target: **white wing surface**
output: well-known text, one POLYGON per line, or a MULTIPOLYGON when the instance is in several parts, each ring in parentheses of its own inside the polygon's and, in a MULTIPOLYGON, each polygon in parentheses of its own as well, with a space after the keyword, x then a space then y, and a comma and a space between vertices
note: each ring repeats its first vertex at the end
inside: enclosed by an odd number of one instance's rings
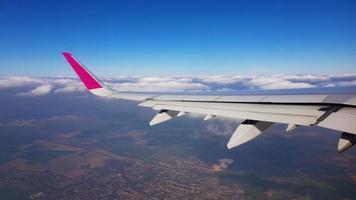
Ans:
POLYGON ((328 94, 286 95, 195 95, 191 94, 173 95, 167 94, 163 95, 159 94, 121 93, 107 87, 87 69, 69 53, 62 53, 89 91, 95 95, 110 98, 132 100, 140 102, 140 106, 150 107, 158 111, 157 115, 151 120, 150 125, 158 124, 173 118, 181 116, 187 113, 196 113, 205 115, 204 121, 216 117, 222 117, 243 120, 231 137, 227 145, 229 149, 245 143, 255 138, 274 123, 280 123, 287 124, 286 131, 290 131, 300 126, 318 126, 336 130, 342 132, 338 145, 338 151, 342 152, 349 148, 356 143, 356 94, 328 94))

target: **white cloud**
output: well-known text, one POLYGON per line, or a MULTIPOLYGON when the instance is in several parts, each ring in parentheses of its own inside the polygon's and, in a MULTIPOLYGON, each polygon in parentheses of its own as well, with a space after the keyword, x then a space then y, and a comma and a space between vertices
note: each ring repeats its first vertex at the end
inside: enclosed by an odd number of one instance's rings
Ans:
POLYGON ((313 75, 306 74, 302 75, 281 75, 280 77, 288 80, 301 81, 325 81, 330 79, 330 76, 326 75, 313 75))
POLYGON ((56 93, 68 93, 81 92, 85 92, 86 90, 85 86, 80 82, 79 81, 71 82, 72 81, 64 82, 63 80, 64 85, 59 86, 58 88, 53 91, 56 93))
POLYGON ((211 76, 198 76, 198 77, 203 83, 214 84, 227 85, 232 84, 243 81, 245 79, 241 76, 236 76, 218 75, 215 75, 211 76))
POLYGON ((62 78, 52 77, 42 77, 38 78, 28 77, 19 77, 16 76, 12 77, 0 77, 0 89, 13 88, 17 88, 27 86, 34 86, 35 88, 31 90, 26 92, 22 92, 18 93, 18 96, 39 96, 49 94, 52 90, 56 93, 85 92, 86 90, 84 86, 79 79, 60 77, 62 78))
POLYGON ((73 84, 80 83, 80 81, 76 79, 66 78, 63 78, 59 79, 52 79, 51 82, 57 84, 64 85, 73 84))
POLYGON ((53 87, 51 86, 53 85, 43 85, 39 86, 34 89, 27 92, 21 92, 16 95, 20 96, 42 96, 50 93, 53 87))
POLYGON ((326 85, 326 87, 330 87, 341 86, 356 86, 356 80, 352 80, 354 81, 345 81, 334 83, 333 83, 326 85))
POLYGON ((59 88, 54 91, 56 93, 67 93, 82 92, 86 91, 86 88, 83 86, 67 86, 65 87, 59 88))
POLYGON ((353 73, 349 74, 343 74, 333 75, 329 77, 336 78, 351 78, 355 79, 356 78, 356 74, 351 74, 353 73))
POLYGON ((192 79, 184 77, 142 77, 131 81, 132 82, 116 83, 111 84, 112 88, 113 88, 119 91, 137 91, 146 92, 151 91, 155 92, 164 91, 176 92, 185 91, 200 91, 209 89, 209 86, 205 84, 192 82, 192 79))
MULTIPOLYGON (((225 75, 201 76, 174 76, 170 77, 156 76, 122 76, 115 78, 103 78, 106 84, 119 91, 148 92, 184 92, 207 91, 233 91, 255 89, 286 89, 301 88, 324 87, 356 86, 356 74, 326 75, 305 74, 299 75, 291 75, 276 74, 268 76, 247 76, 225 75)), ((20 92, 18 96, 37 96, 49 94, 52 90, 56 94, 73 93, 86 92, 86 89, 79 79, 67 77, 23 77, 15 76, 13 77, 0 77, 0 89, 13 88, 32 87, 33 89, 29 91, 20 92)))
POLYGON ((304 88, 308 88, 315 87, 315 86, 309 83, 299 82, 292 82, 288 80, 282 79, 284 78, 272 77, 258 77, 260 78, 255 78, 245 82, 244 84, 253 88, 262 89, 287 89, 304 88))
POLYGON ((217 118, 212 121, 207 125, 207 129, 209 133, 209 134, 213 135, 224 136, 231 136, 241 122, 242 121, 234 120, 229 120, 221 118, 217 118))
POLYGON ((170 81, 166 82, 156 82, 154 83, 144 82, 127 83, 115 84, 113 88, 119 91, 141 91, 146 92, 150 91, 154 92, 158 92, 160 91, 165 92, 169 91, 170 92, 191 91, 199 91, 206 90, 210 87, 201 83, 183 83, 175 81, 170 81))
POLYGON ((28 85, 33 85, 42 84, 46 82, 46 81, 40 78, 24 77, 15 76, 11 77, 4 77, 0 78, 0 89, 13 88, 18 87, 22 87, 28 85))

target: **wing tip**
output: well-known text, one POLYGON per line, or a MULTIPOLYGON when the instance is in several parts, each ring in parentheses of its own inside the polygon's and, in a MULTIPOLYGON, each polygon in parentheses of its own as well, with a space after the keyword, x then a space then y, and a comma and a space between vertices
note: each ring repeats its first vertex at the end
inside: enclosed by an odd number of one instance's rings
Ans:
POLYGON ((67 56, 71 56, 73 55, 69 52, 62 52, 62 55, 67 56))
POLYGON ((103 84, 87 69, 73 57, 71 53, 67 52, 62 52, 63 55, 67 61, 68 62, 79 77, 88 90, 103 88, 103 84))

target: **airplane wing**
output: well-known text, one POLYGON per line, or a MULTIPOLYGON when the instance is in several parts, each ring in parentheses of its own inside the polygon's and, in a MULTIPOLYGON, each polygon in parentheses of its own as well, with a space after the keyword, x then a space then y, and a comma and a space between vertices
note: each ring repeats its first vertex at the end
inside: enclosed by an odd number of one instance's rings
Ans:
POLYGON ((309 94, 305 95, 200 95, 184 94, 180 95, 164 94, 166 95, 158 94, 124 93, 115 91, 104 84, 82 64, 69 53, 62 53, 82 81, 88 90, 95 95, 108 98, 132 100, 141 102, 140 106, 150 107, 158 111, 157 115, 149 122, 151 126, 188 113, 196 113, 205 115, 204 121, 217 117, 221 117, 237 119, 242 119, 243 121, 237 128, 232 135, 227 145, 229 149, 245 143, 255 138, 274 123, 280 123, 287 124, 286 131, 290 131, 300 126, 318 126, 336 130, 342 132, 337 148, 339 152, 343 152, 356 143, 356 94, 317 94, 313 95, 309 94))

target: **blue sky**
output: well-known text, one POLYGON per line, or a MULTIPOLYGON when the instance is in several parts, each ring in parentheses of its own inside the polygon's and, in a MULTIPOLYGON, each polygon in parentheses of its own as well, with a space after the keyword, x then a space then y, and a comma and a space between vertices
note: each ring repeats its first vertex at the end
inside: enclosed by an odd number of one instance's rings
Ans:
POLYGON ((356 68, 356 2, 347 0, 339 1, 302 1, 209 1, 205 0, 199 1, 135 1, 19 1, 1 0, 0 5, 0 75, 32 75, 36 76, 57 75, 74 75, 60 53, 65 50, 71 52, 96 74, 104 76, 129 75, 186 75, 209 74, 255 74, 292 73, 306 74, 310 73, 327 74, 354 73, 356 68))

